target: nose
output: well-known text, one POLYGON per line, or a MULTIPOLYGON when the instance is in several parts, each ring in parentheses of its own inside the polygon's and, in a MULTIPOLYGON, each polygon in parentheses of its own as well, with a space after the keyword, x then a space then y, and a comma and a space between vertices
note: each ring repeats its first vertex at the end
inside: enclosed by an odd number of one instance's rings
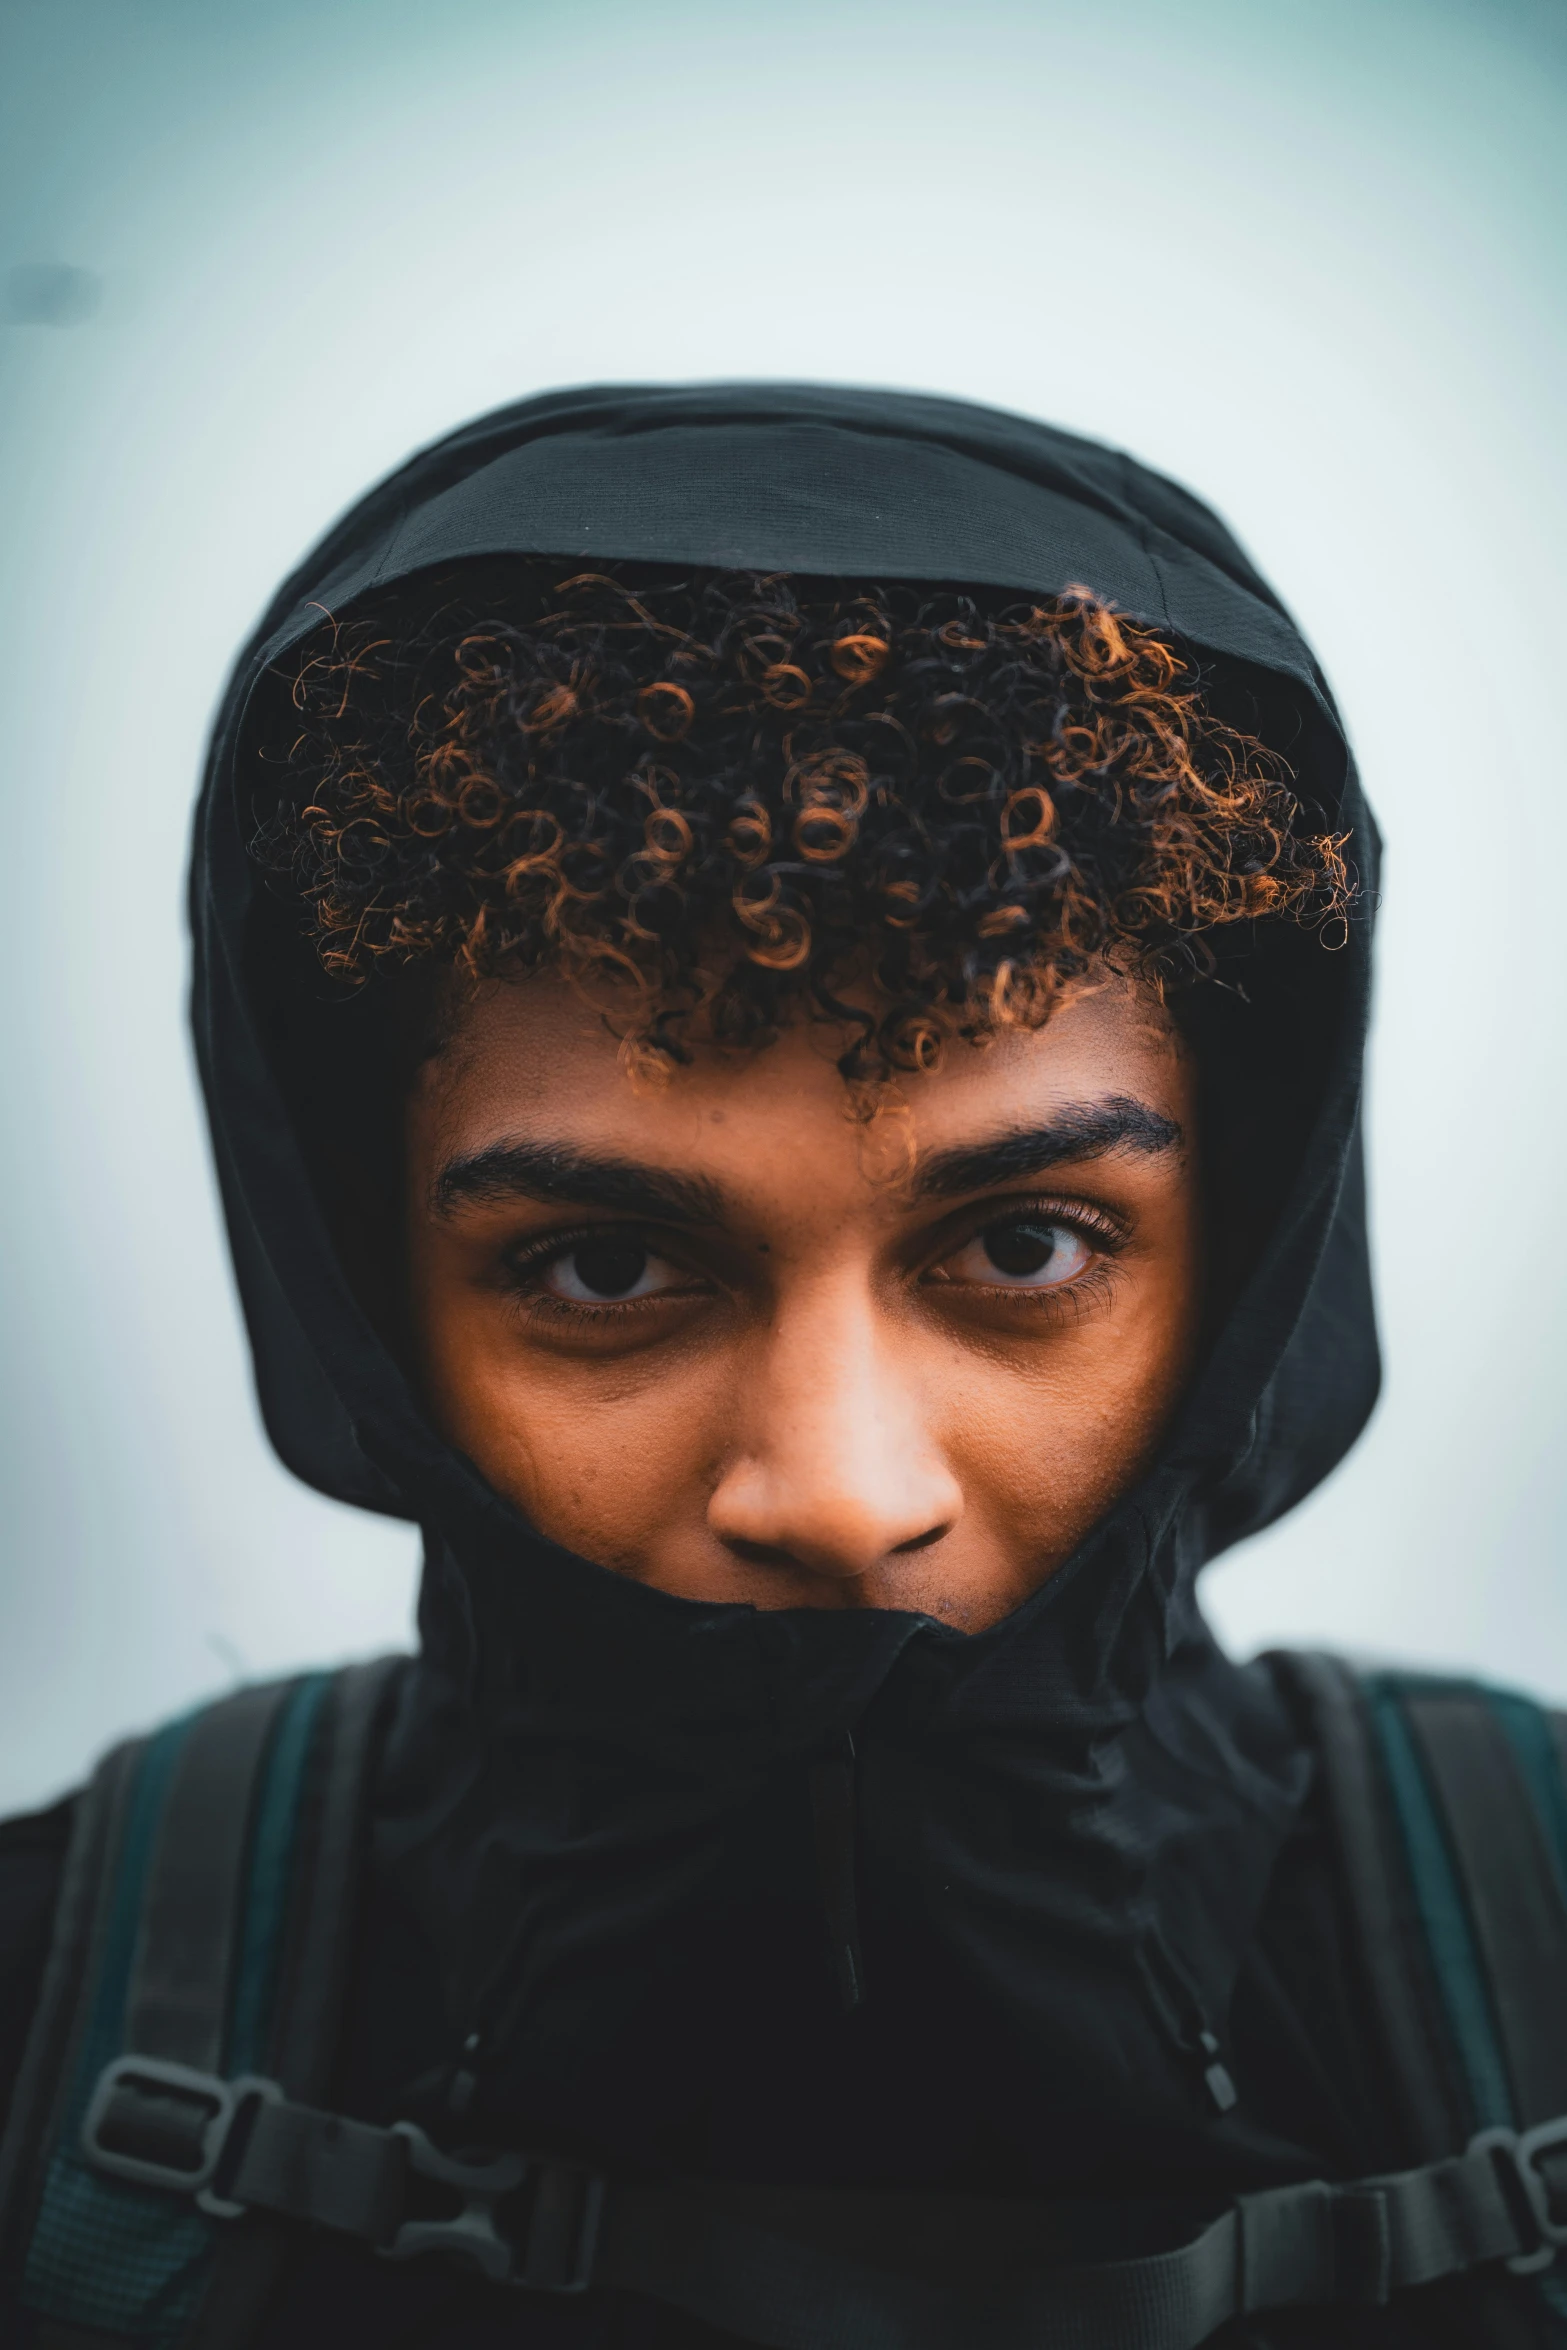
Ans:
POLYGON ((726 1545, 746 1558, 844 1582, 872 1578, 876 1603, 896 1605, 896 1560, 949 1534, 963 1513, 963 1494, 928 1421, 908 1357, 908 1333, 879 1315, 875 1302, 846 1284, 795 1307, 771 1328, 747 1386, 746 1437, 721 1474, 708 1506, 708 1527, 726 1545))

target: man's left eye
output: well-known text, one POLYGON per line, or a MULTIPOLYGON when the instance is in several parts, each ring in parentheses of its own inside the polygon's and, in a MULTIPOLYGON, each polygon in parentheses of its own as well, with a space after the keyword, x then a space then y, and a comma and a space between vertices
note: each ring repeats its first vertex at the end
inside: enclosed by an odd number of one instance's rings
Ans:
POLYGON ((1048 1290, 1073 1280, 1087 1268, 1093 1253, 1088 1241, 1070 1224, 1042 1217, 1010 1218, 988 1225, 945 1262, 942 1271, 950 1280, 1023 1290, 1048 1290))

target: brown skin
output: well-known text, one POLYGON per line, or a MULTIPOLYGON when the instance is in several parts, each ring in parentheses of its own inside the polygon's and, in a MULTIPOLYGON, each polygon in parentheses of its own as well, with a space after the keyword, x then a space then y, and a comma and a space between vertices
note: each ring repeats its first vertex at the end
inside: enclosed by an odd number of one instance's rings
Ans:
POLYGON ((1191 1368, 1203 1299, 1193 1065, 1156 1002, 1115 981, 1070 1004, 1041 1031, 951 1048, 938 1071, 902 1081, 906 1113, 856 1127, 833 1059, 844 1041, 803 1023, 745 1057, 706 1048, 661 1086, 633 1085, 603 1024, 565 984, 548 976, 493 983, 459 1014, 450 1042, 422 1071, 408 1111, 410 1304, 417 1368, 437 1426, 543 1533, 579 1553, 675 1595, 767 1607, 875 1607, 924 1612, 967 1631, 993 1624, 1039 1587, 1138 1475, 1162 1434, 1191 1368), (1011 1139, 1010 1163, 963 1166, 954 1157, 1011 1139))

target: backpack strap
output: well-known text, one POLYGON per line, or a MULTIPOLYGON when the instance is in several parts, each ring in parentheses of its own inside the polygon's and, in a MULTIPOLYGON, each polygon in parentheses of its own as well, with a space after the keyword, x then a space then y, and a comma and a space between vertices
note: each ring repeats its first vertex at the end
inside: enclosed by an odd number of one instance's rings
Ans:
MULTIPOLYGON (((1243 2196, 1219 2212, 1190 2205, 1092 2205, 970 2195, 786 2190, 695 2181, 646 2184, 609 2179, 583 2164, 509 2150, 445 2152, 410 2122, 385 2128, 284 2099, 262 2083, 237 2094, 212 2153, 207 2209, 269 2213, 347 2238, 394 2261, 442 2255, 523 2296, 573 2295, 605 2287, 647 2296, 773 2350, 1194 2350, 1233 2318, 1304 2306, 1382 2306, 1397 2292, 1554 2247, 1567 2238, 1538 2194, 1531 2142, 1489 2132, 1466 2152, 1404 2173, 1342 2183, 1313 2180, 1243 2196), (1133 2256, 1082 2261, 1084 2248, 1131 2245, 1133 2256)), ((150 2078, 120 2145, 138 2124, 144 2176, 154 2168, 150 2078)), ((166 2086, 200 2128, 202 2084, 188 2075, 166 2086)), ((162 2180, 170 2202, 193 2193, 166 2152, 162 2180)), ((1567 2118, 1551 2134, 1567 2144, 1567 2118)))
POLYGON ((1567 1903, 1547 1810, 1552 1792, 1559 1807, 1563 1797, 1544 1715, 1526 1700, 1464 1685, 1382 1674, 1369 1687, 1388 1750, 1403 1731, 1417 1754, 1424 1799, 1436 1813, 1468 1937, 1455 1932, 1444 1972, 1455 2036, 1463 2054, 1477 2117, 1482 2123, 1527 2127, 1567 2108, 1567 1903), (1539 1735, 1540 1781, 1529 1766, 1531 1728, 1539 1735))
POLYGON ((74 1804, 72 1825, 40 1993, 15 2085, 4 2135, 0 2139, 0 2292, 15 2285, 17 2267, 36 2208, 35 2185, 41 2171, 44 2148, 58 2140, 64 2125, 65 2090, 80 2034, 84 1981, 92 1952, 101 1946, 107 1928, 115 1864, 122 1848, 130 1790, 148 1742, 123 1743, 106 1757, 74 1804))
POLYGON ((1353 1956, 1385 2069, 1385 2087, 1393 2110, 1389 2144, 1404 2160, 1434 2160, 1465 2142, 1477 2124, 1457 2078, 1428 1936, 1406 1861, 1407 1835, 1389 1780, 1384 1751, 1360 1675, 1336 1655, 1277 1651, 1264 1661, 1300 1702, 1311 1723, 1340 1880, 1345 1890, 1353 1956))
MULTIPOLYGON (((288 1898, 291 1935, 272 1985, 269 2049, 264 2073, 288 2095, 316 2099, 326 2096, 335 2066, 367 1836, 367 1813, 384 1724, 407 1658, 391 1656, 338 1671, 323 1718, 313 1802, 291 1841, 284 1838, 282 1806, 276 1808, 269 1860, 280 1906, 288 1898)), ((259 2213, 246 2213, 222 2230, 209 2286, 184 2350, 244 2350, 297 2241, 297 2230, 259 2213)), ((242 1965, 239 1984, 250 2001, 265 2000, 269 1978, 259 1951, 242 1965)))
MULTIPOLYGON (((1567 1781, 1561 1720, 1525 1697, 1467 1680, 1387 1671, 1360 1672, 1329 1656, 1271 1659, 1307 1698, 1315 1722, 1342 1871, 1383 2048, 1413 2149, 1429 2156, 1435 2145, 1508 2141, 1535 2131, 1532 2190, 1552 2212, 1567 2212, 1567 2133, 1541 2128, 1567 2112, 1567 1781)), ((1540 2275, 1540 2292, 1556 2320, 1567 2321, 1567 2287, 1559 2275, 1540 2275)), ((1533 2266, 1547 2269, 1551 2250, 1543 2244, 1533 2266)))
POLYGON ((319 2092, 335 2037, 356 1874, 353 1864, 376 1721, 402 1659, 243 1690, 111 1754, 82 1801, 66 1869, 50 1960, 0 2165, 15 2297, 31 2320, 37 2350, 132 2338, 147 2350, 174 2350, 207 2334, 206 2307, 223 2300, 255 2320, 280 2247, 265 2227, 226 2228, 211 2204, 168 2192, 170 2165, 187 2188, 204 2187, 205 2147, 240 2084, 256 2080, 278 2095, 277 2067, 296 2091, 319 2092), (158 2159, 139 2158, 149 2121, 158 2159))

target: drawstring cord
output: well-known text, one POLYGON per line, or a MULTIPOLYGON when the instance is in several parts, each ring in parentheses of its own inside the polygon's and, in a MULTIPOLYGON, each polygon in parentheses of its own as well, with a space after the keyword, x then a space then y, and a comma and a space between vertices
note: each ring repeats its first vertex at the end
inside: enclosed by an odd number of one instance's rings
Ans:
POLYGON ((845 1731, 838 1751, 810 1766, 809 1781, 818 1879, 835 1975, 844 2011, 851 2012, 865 1999, 864 1970, 859 1938, 857 1886, 855 1748, 852 1736, 845 1731))

